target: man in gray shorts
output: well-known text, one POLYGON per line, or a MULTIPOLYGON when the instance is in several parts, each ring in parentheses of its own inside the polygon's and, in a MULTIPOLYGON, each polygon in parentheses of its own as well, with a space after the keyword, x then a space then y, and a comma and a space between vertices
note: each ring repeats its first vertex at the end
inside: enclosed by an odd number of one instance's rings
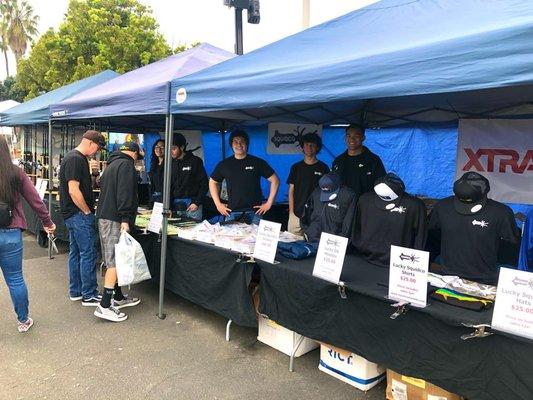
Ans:
POLYGON ((135 222, 138 204, 137 185, 138 181, 134 161, 143 158, 138 144, 134 142, 127 142, 120 146, 120 151, 114 152, 110 155, 101 180, 101 188, 96 215, 98 222, 99 233, 103 257, 107 268, 104 281, 104 291, 100 303, 95 310, 94 316, 114 322, 119 322, 127 319, 127 315, 119 310, 125 307, 134 306, 140 303, 140 298, 131 298, 123 294, 117 283, 117 278, 115 264, 115 246, 118 242, 122 232, 127 232, 135 222))

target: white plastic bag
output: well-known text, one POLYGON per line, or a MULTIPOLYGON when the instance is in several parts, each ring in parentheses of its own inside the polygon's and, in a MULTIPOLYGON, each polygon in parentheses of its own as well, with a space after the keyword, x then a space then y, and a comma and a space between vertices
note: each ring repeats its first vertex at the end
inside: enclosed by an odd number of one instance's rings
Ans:
POLYGON ((123 286, 134 284, 151 278, 146 259, 141 246, 131 235, 126 232, 122 232, 118 244, 115 245, 115 260, 118 285, 123 286))

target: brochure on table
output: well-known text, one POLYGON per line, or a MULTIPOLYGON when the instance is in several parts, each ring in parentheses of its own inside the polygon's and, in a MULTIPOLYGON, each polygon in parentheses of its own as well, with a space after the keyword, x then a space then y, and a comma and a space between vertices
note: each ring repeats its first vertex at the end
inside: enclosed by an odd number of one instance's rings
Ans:
POLYGON ((389 290, 388 297, 393 300, 409 303, 417 307, 425 307, 427 304, 427 291, 429 259, 429 252, 391 245, 389 279, 389 290))
POLYGON ((339 284, 348 243, 348 239, 344 237, 330 234, 322 232, 313 271, 313 276, 315 276, 335 284, 339 284))
POLYGON ((259 224, 253 255, 253 257, 270 263, 274 263, 278 243, 281 229, 281 224, 265 220, 261 220, 259 224))
POLYGON ((153 206, 152 212, 148 226, 148 231, 155 233, 160 233, 162 227, 163 217, 163 203, 155 202, 153 206))
POLYGON ((492 328, 509 333, 533 339, 533 273, 517 270, 505 268, 500 268, 496 299, 493 313, 492 328))

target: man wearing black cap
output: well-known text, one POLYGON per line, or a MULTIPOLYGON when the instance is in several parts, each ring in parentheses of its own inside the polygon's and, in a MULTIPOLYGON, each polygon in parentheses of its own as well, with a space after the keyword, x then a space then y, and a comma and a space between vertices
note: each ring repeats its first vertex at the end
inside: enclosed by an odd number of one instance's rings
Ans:
POLYGON ((69 296, 72 301, 82 300, 82 306, 97 306, 100 299, 98 295, 96 273, 96 264, 94 203, 91 175, 89 169, 88 159, 106 146, 105 138, 100 132, 93 130, 87 130, 83 135, 81 142, 75 149, 66 154, 60 165, 59 179, 60 209, 69 233, 69 256, 68 260, 69 278, 69 296))
POLYGON ((427 235, 426 210, 423 201, 405 192, 405 183, 394 173, 389 173, 377 179, 373 192, 365 193, 359 197, 356 210, 352 243, 356 250, 370 262, 377 265, 388 267, 390 263, 390 251, 391 245, 399 246, 423 250, 427 235))
POLYGON ((121 232, 128 232, 135 222, 138 204, 137 188, 138 180, 135 168, 135 161, 143 158, 138 144, 129 140, 120 146, 120 151, 112 153, 108 159, 107 166, 103 173, 101 183, 101 191, 97 211, 99 233, 103 257, 107 268, 104 281, 104 291, 101 300, 94 313, 97 317, 115 322, 126 320, 128 316, 119 310, 124 307, 135 306, 141 301, 137 298, 130 298, 122 293, 120 288, 117 284, 117 278, 115 264, 115 246, 119 241, 121 232))
POLYGON ((289 185, 288 197, 289 209, 288 231, 298 235, 303 234, 300 225, 300 219, 303 214, 305 203, 315 188, 318 187, 318 183, 321 177, 329 172, 328 166, 317 159, 317 155, 320 151, 322 147, 322 139, 315 133, 303 134, 301 146, 304 156, 303 160, 292 165, 287 181, 289 185))
POLYGON ((237 220, 258 223, 260 218, 272 207, 279 187, 279 179, 273 170, 265 160, 248 154, 249 136, 244 130, 236 130, 231 133, 229 142, 233 149, 234 155, 225 159, 218 164, 213 172, 209 181, 209 190, 216 207, 220 214, 226 217, 226 221, 237 220), (219 192, 219 187, 223 180, 226 180, 228 195, 228 205, 221 203, 219 192), (270 182, 270 192, 267 201, 263 203, 263 197, 261 189, 261 176, 270 182))
POLYGON ((319 242, 320 238, 322 232, 343 236, 347 238, 351 238, 351 234, 357 198, 353 190, 346 186, 342 185, 339 174, 331 172, 322 177, 319 181, 319 187, 314 190, 305 205, 303 215, 300 222, 308 242, 319 242))
POLYGON ((173 146, 176 156, 172 163, 171 183, 172 203, 173 208, 178 215, 183 215, 198 220, 202 220, 202 207, 208 188, 208 181, 207 176, 202 159, 196 156, 191 152, 186 150, 187 144, 185 137, 179 133, 175 133, 173 140, 173 146))
POLYGON ((456 275, 463 278, 484 283, 495 284, 498 276, 497 262, 498 250, 502 240, 514 243, 518 242, 520 234, 516 225, 512 210, 506 205, 487 198, 490 187, 489 181, 477 172, 467 172, 454 183, 453 191, 455 195, 441 200, 435 204, 430 217, 429 228, 430 239, 434 242, 440 243, 440 253, 442 270, 435 272, 447 275, 456 275))
POLYGON ((380 158, 363 145, 365 138, 365 128, 361 125, 353 124, 346 128, 345 141, 347 146, 347 150, 335 159, 332 166, 332 170, 337 171, 341 177, 342 183, 354 190, 357 196, 367 192, 372 191, 376 179, 386 174, 385 170, 382 162, 380 158))

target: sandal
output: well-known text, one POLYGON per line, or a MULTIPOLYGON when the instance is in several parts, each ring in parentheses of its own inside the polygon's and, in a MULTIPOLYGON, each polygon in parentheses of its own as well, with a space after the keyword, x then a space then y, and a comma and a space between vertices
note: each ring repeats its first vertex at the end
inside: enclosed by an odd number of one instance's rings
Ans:
POLYGON ((18 325, 18 332, 21 333, 27 332, 33 325, 34 322, 29 316, 25 322, 19 322, 18 325))

